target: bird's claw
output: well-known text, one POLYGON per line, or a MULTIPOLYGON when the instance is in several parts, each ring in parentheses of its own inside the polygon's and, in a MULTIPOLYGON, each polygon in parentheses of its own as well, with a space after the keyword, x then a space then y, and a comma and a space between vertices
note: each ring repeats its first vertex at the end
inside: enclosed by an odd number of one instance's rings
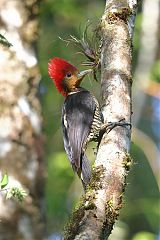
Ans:
POLYGON ((130 130, 132 127, 131 123, 127 122, 126 123, 124 118, 122 119, 117 122, 109 122, 102 125, 102 130, 106 129, 107 134, 113 129, 118 126, 123 126, 121 127, 130 126, 130 130))

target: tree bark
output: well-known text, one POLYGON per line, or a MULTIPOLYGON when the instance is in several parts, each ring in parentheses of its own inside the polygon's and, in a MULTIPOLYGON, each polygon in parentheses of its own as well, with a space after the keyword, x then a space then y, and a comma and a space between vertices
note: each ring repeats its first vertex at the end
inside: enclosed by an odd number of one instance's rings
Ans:
POLYGON ((0 45, 0 179, 3 173, 7 172, 9 176, 9 185, 6 187, 23 187, 28 193, 28 195, 22 204, 16 202, 14 199, 6 200, 4 194, 0 193, 0 240, 6 240, 21 239, 26 240, 39 239, 43 239, 44 231, 44 226, 42 210, 43 188, 43 172, 42 153, 43 144, 41 130, 41 114, 40 105, 36 95, 37 93, 37 88, 40 78, 36 54, 36 43, 38 35, 38 21, 39 5, 40 1, 36 0, 32 1, 26 0, 22 1, 16 0, 0 0, 0 32, 12 43, 13 47, 8 48, 4 46, 0 45))
MULTIPOLYGON (((108 239, 116 219, 122 206, 122 199, 126 183, 126 179, 131 163, 131 159, 129 155, 131 132, 130 126, 116 126, 108 133, 106 132, 103 137, 99 146, 91 181, 87 191, 80 204, 73 214, 72 218, 65 231, 65 239, 88 239, 86 240, 108 239)), ((124 119, 124 122, 131 122, 131 93, 132 77, 131 73, 132 51, 132 39, 137 5, 137 1, 124 0, 120 1, 112 0, 107 0, 105 10, 101 23, 102 42, 101 53, 101 88, 103 105, 102 109, 105 123, 110 122, 116 122, 124 119)))
POLYGON ((135 73, 135 78, 136 80, 133 85, 133 103, 136 108, 134 112, 134 116, 133 120, 134 126, 138 127, 137 126, 139 122, 142 111, 143 110, 146 98, 145 90, 149 87, 151 83, 150 74, 153 66, 156 60, 156 56, 159 51, 158 37, 158 31, 160 28, 159 20, 160 18, 160 13, 159 0, 152 1, 148 0, 143 0, 142 4, 143 12, 141 31, 140 45, 138 57, 138 61, 135 73), (138 100, 141 98, 141 101, 138 100), (148 19, 150 19, 149 23, 148 19))

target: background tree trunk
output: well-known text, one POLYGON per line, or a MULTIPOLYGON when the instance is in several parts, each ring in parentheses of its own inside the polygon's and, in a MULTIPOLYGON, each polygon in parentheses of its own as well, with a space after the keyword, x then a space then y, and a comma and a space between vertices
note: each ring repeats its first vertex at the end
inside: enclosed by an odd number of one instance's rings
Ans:
POLYGON ((12 43, 13 47, 9 48, 0 45, 0 175, 7 172, 9 176, 9 187, 15 186, 22 187, 28 192, 28 196, 21 205, 14 200, 5 200, 4 194, 0 193, 0 240, 37 239, 43 239, 44 229, 44 220, 42 215, 43 183, 43 172, 44 174, 42 159, 43 151, 42 153, 43 144, 41 132, 41 114, 39 102, 37 98, 37 88, 40 78, 39 70, 37 65, 36 48, 36 43, 38 35, 38 23, 39 5, 40 1, 36 0, 32 1, 26 0, 22 1, 16 0, 0 0, 0 32, 12 43))
POLYGON ((147 0, 143 0, 142 6, 143 10, 142 25, 142 32, 140 40, 140 48, 138 56, 138 62, 135 73, 135 80, 136 78, 135 84, 133 84, 134 91, 133 99, 133 103, 136 107, 134 111, 134 116, 133 121, 135 128, 138 125, 140 118, 145 102, 146 95, 145 93, 151 84, 151 80, 150 77, 152 68, 156 60, 159 50, 159 45, 157 35, 158 37, 158 30, 160 26, 159 21, 160 17, 160 13, 159 0, 151 1, 147 0), (150 21, 147 20, 150 18, 150 21), (141 101, 138 100, 141 99, 141 101))
MULTIPOLYGON (((89 239, 93 240, 102 239, 108 239, 114 224, 119 214, 119 211, 122 206, 122 199, 126 183, 126 177, 131 163, 131 159, 129 155, 131 134, 130 126, 124 126, 122 127, 114 127, 109 133, 105 133, 100 144, 90 184, 87 192, 82 200, 78 209, 74 212, 73 217, 66 231, 65 239, 89 239)), ((103 112, 105 123, 110 122, 116 122, 125 119, 124 122, 131 122, 131 89, 132 79, 131 70, 132 54, 132 41, 134 24, 137 4, 137 1, 132 1, 126 0, 122 1, 108 0, 106 3, 106 7, 101 23, 102 38, 101 61, 101 84, 102 90, 103 112)))

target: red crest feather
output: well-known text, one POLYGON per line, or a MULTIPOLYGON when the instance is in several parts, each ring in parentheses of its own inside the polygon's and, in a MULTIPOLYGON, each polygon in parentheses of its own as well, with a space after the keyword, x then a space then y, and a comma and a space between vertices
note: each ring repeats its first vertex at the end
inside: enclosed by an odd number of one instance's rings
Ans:
POLYGON ((61 94, 62 92, 62 95, 66 96, 67 94, 62 84, 62 82, 64 78, 68 72, 75 73, 73 72, 78 71, 78 69, 66 61, 60 58, 56 57, 52 59, 51 59, 48 64, 48 71, 49 75, 54 82, 56 87, 61 94))

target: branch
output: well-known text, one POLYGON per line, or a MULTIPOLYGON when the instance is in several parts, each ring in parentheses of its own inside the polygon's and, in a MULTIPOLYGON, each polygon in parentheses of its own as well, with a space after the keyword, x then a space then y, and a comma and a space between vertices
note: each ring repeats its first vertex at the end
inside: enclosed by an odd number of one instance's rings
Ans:
MULTIPOLYGON (((129 155, 131 132, 130 128, 126 126, 122 127, 118 126, 108 133, 104 134, 100 144, 92 176, 91 182, 86 193, 77 209, 72 215, 72 219, 66 230, 65 239, 86 239, 88 240, 107 239, 111 232, 114 224, 119 214, 119 211, 122 206, 122 199, 126 183, 126 179, 131 163, 131 159, 129 155)), ((132 59, 131 52, 133 29, 136 12, 137 1, 129 1, 125 0, 121 1, 109 0, 106 3, 106 7, 101 23, 102 38, 101 61, 101 83, 103 106, 103 112, 105 123, 118 121, 124 118, 126 122, 131 122, 131 86, 132 82, 131 69, 131 63, 132 59)))

